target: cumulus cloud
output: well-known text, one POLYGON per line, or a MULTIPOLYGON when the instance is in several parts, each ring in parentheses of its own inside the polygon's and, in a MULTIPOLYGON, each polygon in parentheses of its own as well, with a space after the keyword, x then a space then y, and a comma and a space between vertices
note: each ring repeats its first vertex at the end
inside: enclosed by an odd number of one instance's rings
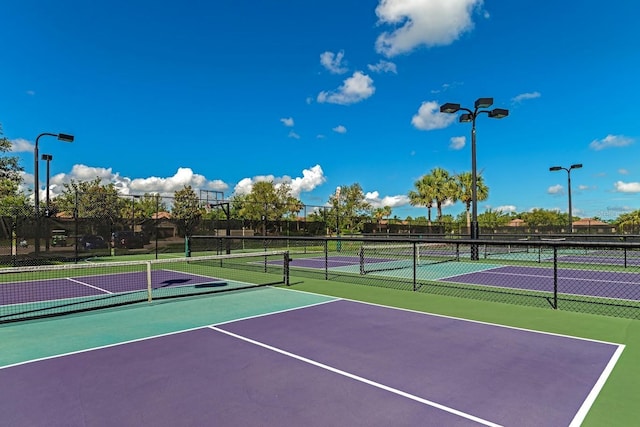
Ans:
POLYGON ((561 185, 557 184, 557 185, 552 186, 547 189, 547 193, 553 195, 559 195, 564 194, 564 187, 561 185))
POLYGON ((449 145, 450 149, 454 150, 458 150, 463 149, 466 143, 466 137, 462 136, 456 136, 458 137, 453 137, 450 139, 450 143, 449 145))
POLYGON ((257 182, 273 182, 276 187, 282 184, 288 184, 291 189, 292 197, 299 197, 302 192, 309 192, 326 182, 326 178, 320 165, 316 165, 308 169, 302 170, 302 177, 298 177, 292 178, 288 176, 276 177, 273 175, 265 175, 255 176, 251 178, 244 178, 237 183, 234 189, 234 193, 239 195, 248 194, 252 191, 253 185, 257 182))
POLYGON ((523 93, 518 95, 511 99, 512 103, 517 104, 527 100, 535 99, 541 97, 541 96, 540 92, 535 92, 523 93))
POLYGON ((347 132, 347 131, 346 127, 342 125, 335 126, 332 130, 337 133, 343 134, 347 132))
POLYGON ((420 107, 417 114, 413 116, 412 121, 413 126, 421 130, 431 130, 445 128, 455 121, 456 116, 452 114, 440 113, 439 108, 439 103, 436 101, 429 101, 427 102, 423 102, 420 107))
POLYGON ((395 63, 388 61, 384 60, 380 60, 375 64, 368 64, 367 66, 370 71, 378 73, 390 73, 397 74, 397 68, 395 63))
POLYGON ((35 147, 35 145, 29 141, 21 138, 17 138, 10 141, 11 143, 11 152, 33 152, 35 147))
POLYGON ((392 208, 396 207, 405 206, 409 204, 409 199, 407 195, 386 196, 381 198, 378 191, 374 191, 372 192, 367 192, 365 195, 365 201, 371 204, 372 208, 382 208, 388 206, 392 208))
POLYGON ((337 53, 327 51, 320 54, 320 62, 324 68, 334 74, 342 74, 347 73, 348 69, 343 62, 344 56, 344 50, 337 53))
POLYGON ((614 135, 608 134, 605 138, 598 140, 594 140, 590 143, 589 147, 594 150, 597 151, 608 148, 615 147, 624 147, 630 145, 634 143, 634 139, 621 135, 614 135))
POLYGON ((317 97, 317 101, 320 103, 330 103, 344 105, 354 104, 370 97, 375 92, 375 88, 373 85, 373 80, 367 75, 359 71, 355 71, 352 76, 344 80, 343 84, 337 90, 331 91, 322 91, 317 97))
POLYGON ((280 121, 287 127, 293 127, 294 125, 294 119, 291 117, 287 117, 289 118, 281 118, 280 121))
POLYGON ((616 192, 625 193, 640 193, 640 182, 633 182, 627 183, 620 181, 618 181, 614 183, 615 190, 616 192))
POLYGON ((482 5, 483 0, 380 0, 376 10, 379 25, 389 25, 396 28, 392 30, 384 32, 378 36, 375 44, 377 52, 389 57, 409 52, 420 46, 434 47, 451 44, 463 34, 473 29, 472 15, 475 9, 482 5))

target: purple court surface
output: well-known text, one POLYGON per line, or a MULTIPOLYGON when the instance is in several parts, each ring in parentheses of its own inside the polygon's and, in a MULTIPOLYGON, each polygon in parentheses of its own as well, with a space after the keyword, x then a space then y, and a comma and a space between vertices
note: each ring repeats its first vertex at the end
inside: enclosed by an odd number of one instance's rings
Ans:
MULTIPOLYGON (((557 269, 558 292, 564 294, 640 301, 640 273, 633 273, 608 271, 604 274, 591 270, 569 269, 557 269)), ((443 281, 537 291, 553 292, 554 287, 553 280, 553 269, 548 268, 517 266, 505 266, 439 279, 443 281)))
MULTIPOLYGON (((85 276, 81 277, 50 279, 9 283, 3 283, 0 287, 0 304, 4 305, 57 300, 80 297, 104 295, 127 292, 143 291, 147 289, 146 272, 141 272, 123 273, 85 276)), ((222 282, 218 279, 169 270, 154 270, 152 274, 152 289, 181 286, 194 286, 222 282)))
POLYGON ((2 423, 13 426, 184 426, 188 425, 255 426, 324 426, 335 425, 364 426, 562 426, 579 425, 624 347, 615 344, 529 331, 340 300, 138 341, 0 368, 2 423))

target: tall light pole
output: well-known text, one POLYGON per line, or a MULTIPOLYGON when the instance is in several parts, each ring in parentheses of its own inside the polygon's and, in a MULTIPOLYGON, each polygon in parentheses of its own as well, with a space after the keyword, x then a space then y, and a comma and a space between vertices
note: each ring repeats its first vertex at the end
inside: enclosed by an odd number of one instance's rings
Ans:
POLYGON ((72 135, 60 133, 59 134, 49 133, 42 133, 35 139, 34 156, 34 201, 36 224, 36 231, 34 249, 37 254, 40 250, 40 214, 39 191, 39 151, 38 149, 39 139, 44 136, 52 136, 57 138, 58 140, 66 142, 74 142, 74 136, 72 135))
POLYGON ((571 170, 576 169, 582 168, 584 166, 581 164, 573 164, 567 168, 559 166, 554 166, 549 168, 550 171, 555 171, 566 170, 568 177, 568 213, 569 219, 568 228, 568 232, 571 233, 573 232, 572 204, 571 187, 571 170))
POLYGON ((46 202, 45 211, 45 216, 49 216, 50 214, 50 163, 53 159, 53 156, 49 154, 43 154, 41 158, 42 160, 46 161, 46 194, 45 198, 46 202))
MULTIPOLYGON (((479 229, 477 215, 477 178, 476 155, 476 119, 480 114, 485 113, 491 118, 501 119, 508 116, 509 112, 507 109, 495 108, 492 110, 482 110, 493 105, 493 98, 478 98, 475 102, 473 110, 462 107, 458 104, 452 103, 445 103, 440 108, 440 112, 445 113, 454 114, 461 110, 467 112, 460 115, 459 121, 463 123, 472 122, 471 140, 472 172, 472 213, 470 237, 473 241, 479 238, 479 229)), ((471 260, 479 260, 478 245, 472 243, 471 248, 471 260)))

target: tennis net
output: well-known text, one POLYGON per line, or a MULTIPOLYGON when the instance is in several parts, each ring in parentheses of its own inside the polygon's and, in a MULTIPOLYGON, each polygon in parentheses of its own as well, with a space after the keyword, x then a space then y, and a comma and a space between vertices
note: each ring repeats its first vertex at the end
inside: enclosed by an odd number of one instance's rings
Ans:
POLYGON ((21 267, 0 269, 0 323, 57 315, 162 299, 229 291, 267 285, 289 284, 289 258, 287 250, 256 253, 221 255, 141 261, 83 263, 51 266, 21 267))
POLYGON ((460 260, 460 254, 458 245, 454 243, 416 243, 363 244, 360 248, 359 254, 360 268, 360 274, 364 274, 375 272, 408 268, 409 269, 419 266, 460 260))

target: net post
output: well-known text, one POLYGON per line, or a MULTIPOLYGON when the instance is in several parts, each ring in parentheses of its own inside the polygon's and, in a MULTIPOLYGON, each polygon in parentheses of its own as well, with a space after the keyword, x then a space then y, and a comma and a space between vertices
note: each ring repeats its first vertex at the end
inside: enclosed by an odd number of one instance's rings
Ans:
POLYGON ((152 291, 151 266, 151 262, 147 262, 146 265, 146 274, 147 288, 148 302, 151 303, 152 301, 152 291))

